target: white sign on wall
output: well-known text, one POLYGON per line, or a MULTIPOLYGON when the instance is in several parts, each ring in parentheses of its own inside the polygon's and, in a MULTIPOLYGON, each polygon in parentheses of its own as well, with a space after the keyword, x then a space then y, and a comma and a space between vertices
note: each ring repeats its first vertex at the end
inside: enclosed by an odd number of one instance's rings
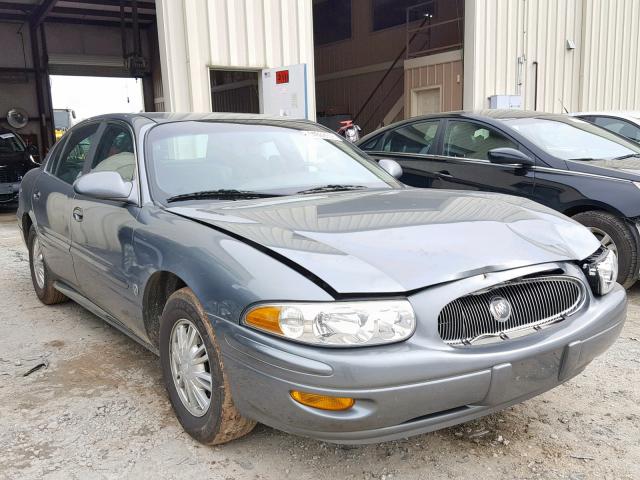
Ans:
POLYGON ((295 118, 308 118, 308 111, 306 81, 306 64, 299 64, 290 66, 278 68, 266 69, 262 70, 261 74, 260 89, 261 92, 260 97, 262 105, 261 112, 267 114, 295 118))

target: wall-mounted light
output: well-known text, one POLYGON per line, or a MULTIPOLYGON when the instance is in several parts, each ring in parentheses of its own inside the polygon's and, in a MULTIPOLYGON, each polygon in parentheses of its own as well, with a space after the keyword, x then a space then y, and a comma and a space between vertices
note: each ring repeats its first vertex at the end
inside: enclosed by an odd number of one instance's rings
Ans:
POLYGON ((566 42, 566 49, 569 50, 574 50, 576 47, 575 41, 571 39, 567 39, 566 42))

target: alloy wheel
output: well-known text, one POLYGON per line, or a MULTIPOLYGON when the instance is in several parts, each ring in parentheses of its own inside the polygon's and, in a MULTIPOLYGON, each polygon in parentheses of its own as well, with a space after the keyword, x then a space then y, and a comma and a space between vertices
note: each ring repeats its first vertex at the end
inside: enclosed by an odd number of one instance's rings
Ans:
POLYGON ((40 289, 44 289, 45 285, 45 270, 44 257, 41 245, 37 236, 34 240, 32 253, 33 259, 33 266, 36 282, 40 289))
POLYGON ((172 378, 182 404, 193 416, 200 417, 205 415, 209 408, 211 402, 212 386, 212 378, 209 361, 204 341, 194 324, 186 319, 180 319, 173 327, 170 339, 170 362, 172 378))
POLYGON ((611 236, 602 230, 596 227, 589 227, 589 229, 600 242, 602 246, 608 249, 613 251, 618 256, 618 250, 616 245, 611 236))

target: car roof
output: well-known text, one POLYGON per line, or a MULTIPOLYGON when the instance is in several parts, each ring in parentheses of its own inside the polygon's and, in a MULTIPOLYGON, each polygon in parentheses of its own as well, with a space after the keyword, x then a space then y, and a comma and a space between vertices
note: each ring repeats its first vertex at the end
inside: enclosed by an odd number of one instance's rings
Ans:
POLYGON ((517 109, 487 109, 483 110, 445 112, 413 117, 400 121, 374 131, 363 137, 358 143, 362 143, 384 131, 401 126, 401 125, 423 120, 447 118, 461 118, 485 121, 496 124, 502 120, 525 118, 546 118, 550 119, 559 118, 566 118, 564 114, 559 114, 517 109))
POLYGON ((110 120, 117 119, 131 122, 136 119, 145 119, 155 123, 164 123, 186 121, 225 121, 238 120, 245 121, 250 120, 289 123, 310 122, 304 119, 296 119, 278 116, 261 114, 231 113, 216 113, 204 112, 200 113, 194 112, 142 112, 138 113, 110 113, 92 117, 83 121, 110 120))
POLYGON ((138 113, 110 113, 92 117, 82 120, 72 128, 76 128, 90 122, 113 120, 118 120, 126 122, 132 125, 138 131, 143 125, 195 121, 226 122, 258 123, 273 126, 292 127, 298 129, 308 127, 315 127, 319 129, 327 129, 320 125, 305 119, 283 117, 263 114, 223 113, 215 113, 205 112, 201 113, 187 112, 142 112, 138 113))

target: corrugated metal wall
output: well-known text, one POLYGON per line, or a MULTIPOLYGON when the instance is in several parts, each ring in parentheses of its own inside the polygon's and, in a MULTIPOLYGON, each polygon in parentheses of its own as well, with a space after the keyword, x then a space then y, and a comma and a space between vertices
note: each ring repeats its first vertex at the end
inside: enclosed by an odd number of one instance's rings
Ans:
POLYGON ((583 0, 585 4, 583 12, 583 23, 585 27, 584 46, 584 58, 582 68, 583 81, 579 95, 581 110, 612 109, 640 109, 640 0, 583 0))
POLYGON ((156 0, 156 10, 158 19, 160 51, 162 64, 165 108, 174 111, 211 111, 211 103, 208 67, 238 69, 253 69, 272 68, 301 63, 307 63, 307 87, 308 109, 311 114, 315 112, 314 57, 312 13, 312 0, 156 0))
POLYGON ((570 111, 594 109, 636 109, 640 107, 640 95, 637 87, 640 77, 639 45, 640 41, 640 0, 466 0, 465 30, 464 107, 470 109, 488 108, 488 96, 496 94, 522 94, 524 108, 555 112, 563 112, 563 105, 570 111), (568 39, 575 43, 575 49, 567 49, 568 39))

